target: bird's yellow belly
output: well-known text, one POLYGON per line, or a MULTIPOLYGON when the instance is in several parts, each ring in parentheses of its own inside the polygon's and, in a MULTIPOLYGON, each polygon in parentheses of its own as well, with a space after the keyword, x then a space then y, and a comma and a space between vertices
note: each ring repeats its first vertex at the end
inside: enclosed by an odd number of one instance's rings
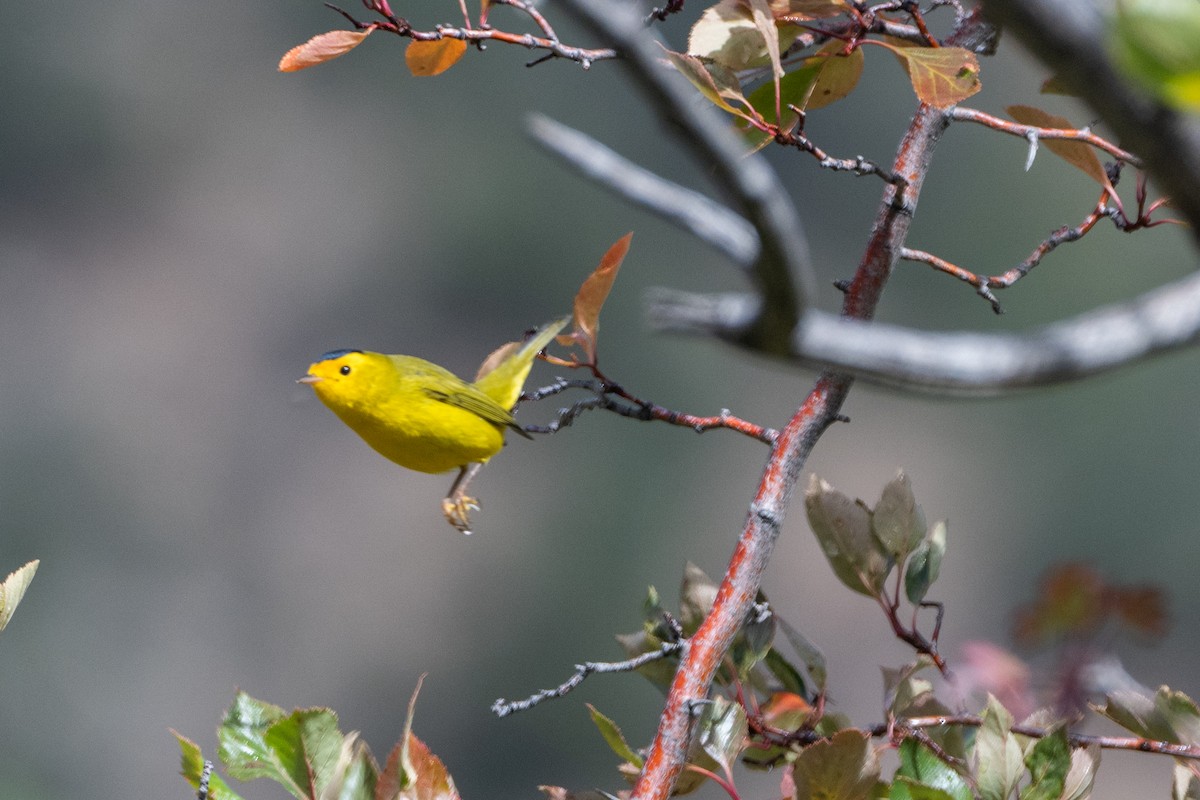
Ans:
POLYGON ((374 416, 350 413, 337 415, 375 450, 386 458, 406 468, 427 473, 441 473, 475 462, 485 461, 500 450, 504 442, 502 431, 496 426, 469 412, 450 406, 441 406, 435 414, 374 416))

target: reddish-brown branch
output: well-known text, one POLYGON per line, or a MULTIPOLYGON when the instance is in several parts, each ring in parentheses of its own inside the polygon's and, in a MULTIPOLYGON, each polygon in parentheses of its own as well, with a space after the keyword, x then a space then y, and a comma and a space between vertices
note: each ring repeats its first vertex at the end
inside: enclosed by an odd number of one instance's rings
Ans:
POLYGON ((1146 204, 1145 178, 1139 174, 1137 184, 1137 216, 1133 219, 1127 218, 1121 209, 1107 206, 1108 192, 1102 194, 1095 208, 1076 226, 1064 226, 1054 231, 1036 247, 1027 258, 1007 271, 994 275, 980 275, 927 252, 906 247, 901 250, 901 257, 906 260, 924 263, 975 287, 977 293, 989 301, 996 314, 1003 314, 1003 309, 997 297, 991 290, 1008 288, 1032 271, 1050 253, 1062 244, 1077 241, 1092 230, 1101 219, 1109 218, 1120 231, 1129 232, 1177 221, 1168 219, 1152 220, 1150 216, 1165 203, 1161 200, 1146 204))
MULTIPOLYGON (((825 372, 776 441, 712 610, 690 641, 688 652, 673 680, 657 733, 632 796, 638 800, 666 800, 687 758, 693 703, 706 697, 719 664, 754 601, 803 465, 819 437, 837 418, 853 380, 845 375, 825 372)), ((929 167, 933 148, 948 123, 943 112, 923 105, 917 111, 900 146, 892 172, 905 179, 907 186, 886 185, 872 235, 843 301, 843 315, 859 319, 873 317, 883 289, 895 265, 908 232, 919 191, 929 167)), ((977 12, 968 17, 961 31, 981 22, 977 12)))
POLYGON ((958 106, 950 109, 949 114, 952 120, 977 123, 1005 133, 1027 139, 1032 136, 1042 139, 1063 139, 1083 142, 1106 152, 1118 160, 1141 168, 1141 161, 1137 157, 1099 136, 1084 129, 1067 129, 1045 128, 1021 124, 966 107, 958 106))

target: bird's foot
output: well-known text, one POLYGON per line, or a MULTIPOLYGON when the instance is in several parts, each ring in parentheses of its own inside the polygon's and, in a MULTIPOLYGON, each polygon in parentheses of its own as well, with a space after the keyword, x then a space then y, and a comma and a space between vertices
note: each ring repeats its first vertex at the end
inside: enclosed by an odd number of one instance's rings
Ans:
POLYGON ((453 494, 444 498, 442 502, 442 510, 447 521, 460 532, 467 535, 471 535, 469 514, 470 510, 477 510, 481 507, 476 499, 462 494, 453 494))

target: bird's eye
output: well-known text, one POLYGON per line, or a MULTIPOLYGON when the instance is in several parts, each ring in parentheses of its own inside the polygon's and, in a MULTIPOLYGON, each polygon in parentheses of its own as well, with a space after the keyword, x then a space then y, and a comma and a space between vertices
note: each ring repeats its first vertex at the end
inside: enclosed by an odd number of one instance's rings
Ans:
POLYGON ((345 376, 351 374, 351 367, 348 365, 343 365, 339 370, 341 375, 345 376))

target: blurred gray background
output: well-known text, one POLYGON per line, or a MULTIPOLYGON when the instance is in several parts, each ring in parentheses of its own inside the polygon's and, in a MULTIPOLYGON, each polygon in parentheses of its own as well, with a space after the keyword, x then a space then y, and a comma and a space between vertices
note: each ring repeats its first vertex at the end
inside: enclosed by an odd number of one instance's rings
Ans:
MULTIPOLYGON (((651 735, 662 696, 637 677, 594 678, 571 698, 501 721, 487 711, 496 696, 517 697, 563 680, 577 661, 618 656, 611 634, 636 629, 647 584, 673 601, 685 559, 721 574, 766 456, 763 447, 725 431, 703 435, 594 413, 555 438, 513 442, 475 483, 483 504, 472 538, 453 533, 438 511, 450 477, 408 474, 371 452, 294 380, 321 351, 340 346, 419 354, 468 375, 494 346, 569 309, 574 290, 613 240, 634 229, 634 245, 602 319, 601 363, 639 395, 680 410, 712 414, 724 407, 762 424, 783 425, 814 377, 709 342, 650 336, 640 323, 643 291, 661 285, 708 291, 742 287, 719 256, 568 173, 524 138, 526 113, 542 111, 681 181, 703 188, 705 171, 682 158, 613 64, 525 66, 529 52, 494 45, 433 80, 408 75, 400 40, 378 34, 345 59, 294 76, 274 71, 283 51, 343 21, 314 0, 267 3, 118 0, 101 4, 8 3, 0 59, 0 575, 35 557, 43 566, 0 644, 0 798, 187 798, 171 727, 215 753, 215 728, 238 687, 283 707, 329 705, 383 757, 401 733, 405 704, 419 674, 428 672, 415 729, 447 763, 466 798, 535 797, 537 783, 618 788, 613 759, 587 720, 584 701, 596 703, 641 744, 651 735)), ((1028 600, 1047 562, 1081 558, 1123 582, 1156 582, 1172 593, 1173 632, 1155 647, 1133 642, 1120 651, 1138 678, 1200 694, 1196 568, 1199 354, 1186 352, 1071 387, 988 401, 940 402, 857 386, 844 410, 854 421, 828 431, 809 466, 839 487, 872 501, 898 466, 906 467, 929 517, 950 519, 950 549, 934 595, 948 604, 942 648, 953 657, 969 639, 1008 640, 1013 608, 1028 600)), ((987 273, 1016 264, 1055 226, 1078 223, 1098 196, 1086 177, 1044 152, 1026 174, 1024 141, 961 125, 942 140, 909 243, 987 273)), ((933 329, 1019 330, 1148 289, 1194 268, 1185 232, 1166 227, 1125 237, 1104 223, 1081 243, 1064 247, 1002 298, 1009 314, 999 318, 964 284, 905 263, 890 285, 879 317, 933 329)), ((865 725, 881 720, 879 667, 908 659, 871 603, 836 586, 797 507, 789 517, 765 587, 780 611, 827 651, 835 706, 865 725)), ((839 303, 830 281, 852 273, 875 211, 880 182, 823 173, 802 153, 774 152, 810 233, 826 309, 839 303)), ((894 58, 871 48, 860 92, 811 118, 809 133, 832 154, 889 161, 915 101, 894 58)), ((994 113, 1022 101, 1090 121, 1067 100, 1036 95, 1043 73, 1007 40, 969 104, 994 113)), ((1099 797, 1169 788, 1170 762, 1155 756, 1105 755, 1099 797)), ((417 8, 418 25, 456 17, 453 2, 417 8)), ((276 785, 239 785, 247 798, 282 797, 276 785)), ((692 12, 663 27, 681 47, 692 12)), ((587 41, 548 3, 565 39, 587 41)), ((502 7, 492 13, 498 27, 521 23, 502 7)))

